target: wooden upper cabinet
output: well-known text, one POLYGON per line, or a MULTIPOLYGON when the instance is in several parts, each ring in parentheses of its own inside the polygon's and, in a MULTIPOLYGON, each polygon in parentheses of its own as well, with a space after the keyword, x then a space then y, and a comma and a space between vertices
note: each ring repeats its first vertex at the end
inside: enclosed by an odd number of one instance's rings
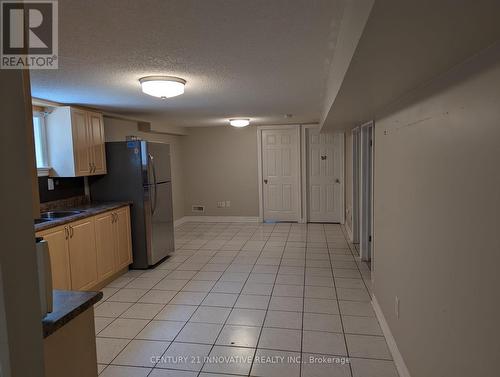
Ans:
POLYGON ((103 117, 101 113, 88 112, 88 119, 90 148, 92 159, 94 166, 94 170, 93 174, 106 174, 105 140, 104 131, 103 117))
POLYGON ((106 174, 105 141, 104 134, 103 115, 98 113, 67 106, 54 108, 46 119, 47 147, 48 151, 49 163, 52 168, 54 176, 67 177, 87 176, 92 175, 106 174))
MULTIPOLYGON (((82 176, 90 174, 91 160, 91 150, 90 146, 89 129, 87 122, 87 115, 85 111, 73 109, 71 110, 71 120, 73 143, 73 153, 75 169, 75 176, 82 176)), ((56 166, 53 170, 57 171, 56 166)))

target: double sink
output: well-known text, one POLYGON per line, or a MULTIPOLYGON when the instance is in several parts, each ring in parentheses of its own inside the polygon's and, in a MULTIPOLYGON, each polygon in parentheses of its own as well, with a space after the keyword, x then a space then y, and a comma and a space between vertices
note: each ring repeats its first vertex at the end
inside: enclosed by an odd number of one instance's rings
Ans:
POLYGON ((59 211, 50 211, 42 213, 40 218, 34 220, 35 224, 39 224, 47 222, 56 220, 67 217, 76 215, 84 212, 86 211, 80 210, 64 210, 59 211))

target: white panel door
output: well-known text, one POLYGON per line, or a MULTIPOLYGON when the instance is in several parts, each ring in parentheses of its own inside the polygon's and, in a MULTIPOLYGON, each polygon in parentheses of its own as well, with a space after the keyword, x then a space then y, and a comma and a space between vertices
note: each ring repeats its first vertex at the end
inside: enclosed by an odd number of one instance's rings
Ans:
POLYGON ((361 151, 360 155, 361 163, 360 190, 360 255, 362 260, 366 261, 370 261, 372 256, 372 218, 373 214, 372 210, 373 206, 373 121, 361 126, 361 151))
POLYGON ((310 222, 343 222, 343 163, 344 133, 320 133, 318 129, 311 129, 308 129, 308 163, 308 210, 310 222))
POLYGON ((264 220, 287 221, 297 221, 299 216, 298 199, 299 192, 298 177, 299 168, 298 155, 298 142, 297 129, 287 129, 279 130, 266 130, 262 131, 262 166, 264 214, 264 220))

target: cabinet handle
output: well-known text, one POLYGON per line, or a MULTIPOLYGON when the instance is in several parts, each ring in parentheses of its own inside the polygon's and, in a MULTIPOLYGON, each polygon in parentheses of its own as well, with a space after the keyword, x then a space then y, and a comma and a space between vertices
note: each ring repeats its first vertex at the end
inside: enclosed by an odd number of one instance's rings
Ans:
POLYGON ((69 236, 69 232, 67 227, 64 227, 65 237, 66 240, 68 240, 69 236))
POLYGON ((74 231, 72 226, 69 226, 70 236, 70 238, 72 238, 74 234, 74 231))
POLYGON ((97 164, 93 163, 93 173, 97 172, 96 171, 96 165, 97 164))
POLYGON ((92 163, 89 162, 89 173, 92 173, 92 163))

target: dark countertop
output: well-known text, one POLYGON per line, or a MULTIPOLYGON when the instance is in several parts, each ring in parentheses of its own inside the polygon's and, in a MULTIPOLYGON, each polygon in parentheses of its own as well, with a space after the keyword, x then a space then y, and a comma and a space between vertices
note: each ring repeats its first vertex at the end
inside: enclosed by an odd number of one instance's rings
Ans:
POLYGON ((53 290, 53 312, 48 314, 42 319, 43 331, 43 338, 47 337, 53 333, 102 299, 103 293, 99 292, 71 291, 53 290))
POLYGON ((63 210, 81 210, 85 211, 85 212, 41 223, 33 225, 36 232, 48 229, 92 216, 115 209, 132 204, 131 202, 101 202, 99 203, 92 203, 80 206, 68 208, 60 209, 63 210))

